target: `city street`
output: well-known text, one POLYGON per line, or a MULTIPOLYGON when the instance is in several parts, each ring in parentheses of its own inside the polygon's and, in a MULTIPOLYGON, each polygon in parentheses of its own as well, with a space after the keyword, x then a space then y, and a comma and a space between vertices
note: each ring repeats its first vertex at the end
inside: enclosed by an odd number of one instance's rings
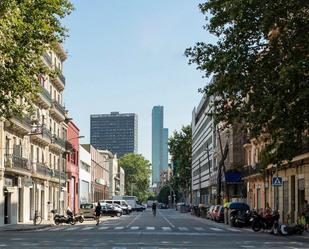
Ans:
POLYGON ((73 226, 64 225, 45 228, 36 231, 12 232, 3 232, 0 236, 0 247, 7 248, 97 248, 111 248, 115 249, 138 248, 150 249, 161 248, 252 248, 309 248, 309 236, 294 236, 284 237, 271 235, 265 232, 255 233, 249 229, 232 228, 221 223, 216 223, 208 220, 195 217, 187 213, 180 213, 174 210, 158 210, 156 217, 153 217, 150 208, 142 213, 134 213, 128 216, 124 216, 104 221, 98 227, 91 221, 73 226))

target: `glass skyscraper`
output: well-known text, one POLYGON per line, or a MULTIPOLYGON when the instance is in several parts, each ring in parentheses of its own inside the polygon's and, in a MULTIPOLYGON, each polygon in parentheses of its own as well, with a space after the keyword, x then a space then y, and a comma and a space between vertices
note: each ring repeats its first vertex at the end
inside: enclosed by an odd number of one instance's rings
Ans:
POLYGON ((154 106, 152 110, 152 184, 159 183, 160 181, 160 170, 165 169, 168 167, 168 144, 167 146, 168 138, 168 129, 164 128, 163 127, 164 111, 164 107, 162 106, 154 106))
POLYGON ((138 139, 138 124, 137 115, 132 113, 125 113, 121 114, 118 112, 113 112, 109 114, 99 114, 90 116, 90 142, 95 148, 105 150, 105 149, 117 154, 118 158, 122 156, 127 153, 137 153, 138 139))

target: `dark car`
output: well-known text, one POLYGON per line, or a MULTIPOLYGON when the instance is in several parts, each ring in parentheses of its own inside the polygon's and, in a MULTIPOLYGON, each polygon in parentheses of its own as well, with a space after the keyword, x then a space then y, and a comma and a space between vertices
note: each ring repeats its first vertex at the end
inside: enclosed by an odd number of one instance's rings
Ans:
POLYGON ((241 202, 232 202, 230 203, 229 203, 227 207, 228 207, 228 219, 230 223, 230 225, 234 226, 234 221, 236 216, 240 214, 244 213, 249 210, 250 210, 250 206, 248 204, 241 202))
POLYGON ((135 207, 135 209, 137 212, 141 212, 145 210, 146 209, 144 205, 136 204, 135 207))
POLYGON ((115 216, 120 217, 122 214, 122 210, 116 209, 112 204, 106 203, 101 203, 101 214, 104 216, 109 216, 113 217, 115 216))

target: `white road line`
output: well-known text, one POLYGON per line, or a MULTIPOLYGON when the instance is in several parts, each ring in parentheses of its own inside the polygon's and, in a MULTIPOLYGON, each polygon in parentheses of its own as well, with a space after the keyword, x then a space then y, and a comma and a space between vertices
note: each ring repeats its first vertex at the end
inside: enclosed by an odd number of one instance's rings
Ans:
POLYGON ((201 227, 195 227, 194 229, 198 231, 205 231, 205 229, 201 227))
POLYGON ((129 228, 132 230, 138 230, 140 228, 137 226, 133 226, 129 228))
POLYGON ((165 231, 171 231, 171 227, 163 227, 161 228, 165 231))
POLYGON ((81 230, 86 231, 87 230, 91 230, 95 228, 94 226, 92 227, 86 227, 81 229, 81 230))
POLYGON ((133 223, 134 222, 141 216, 143 212, 134 217, 132 221, 127 225, 127 228, 131 226, 133 223))
POLYGON ((64 227, 56 227, 58 228, 53 228, 49 230, 51 231, 58 231, 64 229, 64 227))
POLYGON ((217 228, 210 228, 211 230, 216 231, 223 231, 223 229, 217 228))
POLYGON ((175 225, 172 224, 171 221, 169 221, 160 211, 159 213, 165 220, 172 228, 175 228, 175 225))
POLYGON ((99 227, 98 230, 106 230, 110 228, 106 226, 101 226, 103 227, 99 227))
POLYGON ((80 228, 78 227, 69 227, 71 228, 67 228, 66 231, 72 231, 75 230, 80 228))
POLYGON ((146 227, 146 230, 155 230, 155 227, 146 227))
POLYGON ((125 228, 122 226, 120 227, 115 227, 114 230, 123 230, 125 228))
POLYGON ((241 230, 233 228, 227 228, 227 230, 235 232, 240 232, 241 230))
POLYGON ((190 230, 186 227, 179 227, 178 229, 181 231, 187 231, 190 230))

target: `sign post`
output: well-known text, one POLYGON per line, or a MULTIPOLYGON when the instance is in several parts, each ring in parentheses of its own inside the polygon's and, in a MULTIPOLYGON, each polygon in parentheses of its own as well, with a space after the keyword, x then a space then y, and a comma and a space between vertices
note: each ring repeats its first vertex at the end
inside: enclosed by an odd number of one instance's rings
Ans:
POLYGON ((282 186, 282 181, 283 183, 282 177, 281 177, 276 176, 272 178, 272 184, 275 188, 276 186, 276 210, 280 209, 279 208, 279 187, 282 186))

